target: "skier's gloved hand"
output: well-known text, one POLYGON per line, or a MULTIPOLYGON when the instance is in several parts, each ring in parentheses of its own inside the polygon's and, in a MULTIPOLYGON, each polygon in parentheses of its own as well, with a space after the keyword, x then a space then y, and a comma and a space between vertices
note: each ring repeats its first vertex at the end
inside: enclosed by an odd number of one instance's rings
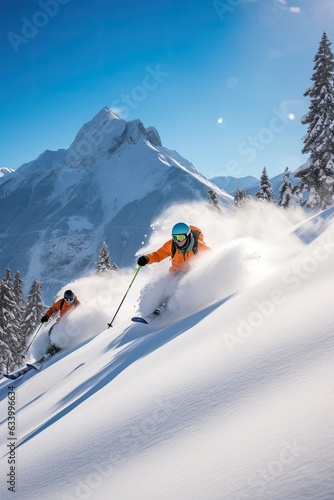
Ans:
POLYGON ((44 323, 48 321, 48 318, 45 314, 41 319, 41 323, 44 323))
POLYGON ((144 255, 140 257, 139 256, 137 263, 138 265, 142 267, 146 265, 149 261, 148 257, 144 255))

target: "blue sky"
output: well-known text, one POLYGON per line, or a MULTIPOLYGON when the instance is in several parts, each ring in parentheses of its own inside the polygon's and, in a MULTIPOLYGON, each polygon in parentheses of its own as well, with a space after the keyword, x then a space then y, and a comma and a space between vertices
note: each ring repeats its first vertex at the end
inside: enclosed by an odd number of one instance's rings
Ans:
POLYGON ((308 111, 309 99, 302 97, 312 77, 314 60, 323 30, 334 43, 334 0, 165 0, 112 0, 13 0, 0 3, 0 32, 1 78, 0 165, 15 168, 34 159, 46 149, 55 150, 68 147, 81 126, 106 106, 118 109, 121 115, 128 120, 139 118, 146 126, 156 126, 165 147, 176 150, 209 178, 220 175, 244 176, 249 175, 260 176, 265 165, 270 176, 281 173, 287 165, 292 171, 307 159, 301 152, 302 140, 307 128, 301 125, 300 118, 308 111))

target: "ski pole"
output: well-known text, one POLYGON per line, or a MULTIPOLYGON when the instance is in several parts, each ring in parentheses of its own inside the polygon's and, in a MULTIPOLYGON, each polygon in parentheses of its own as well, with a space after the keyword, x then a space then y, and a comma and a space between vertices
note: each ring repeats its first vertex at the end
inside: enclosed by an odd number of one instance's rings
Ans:
POLYGON ((112 324, 118 313, 129 291, 138 273, 142 266, 138 266, 138 267, 134 276, 122 300, 113 317, 110 323, 107 323, 108 327, 108 328, 112 327, 112 324))
POLYGON ((26 349, 24 355, 23 353, 22 358, 25 358, 28 351, 31 346, 32 343, 43 324, 44 323, 40 323, 40 324, 36 330, 29 344, 26 349))

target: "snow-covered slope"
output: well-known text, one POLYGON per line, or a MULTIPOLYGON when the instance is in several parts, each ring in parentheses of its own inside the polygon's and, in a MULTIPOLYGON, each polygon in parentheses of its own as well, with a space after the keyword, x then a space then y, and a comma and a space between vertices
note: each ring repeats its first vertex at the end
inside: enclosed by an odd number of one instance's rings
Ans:
POLYGON ((28 287, 34 276, 43 281, 44 300, 51 301, 60 286, 82 272, 93 268, 103 241, 108 244, 112 259, 120 268, 135 263, 135 252, 150 233, 152 220, 168 206, 182 202, 207 199, 208 188, 214 189, 222 206, 230 203, 231 197, 209 182, 186 160, 176 152, 163 147, 158 133, 153 127, 145 128, 139 120, 128 122, 120 118, 109 109, 105 107, 89 122, 82 127, 68 150, 45 151, 37 159, 22 166, 2 185, 0 192, 0 209, 1 213, 0 266, 3 270, 8 266, 14 270, 20 270, 28 287))
MULTIPOLYGON (((14 386, 16 410, 16 496, 22 500, 112 499, 117 500, 242 500, 331 500, 334 496, 333 455, 333 346, 334 219, 330 212, 304 222, 300 213, 259 206, 253 210, 221 216, 183 206, 183 216, 194 215, 213 251, 199 259, 194 269, 177 284, 166 313, 147 326, 130 323, 129 319, 135 312, 134 306, 141 290, 150 291, 150 283, 163 278, 164 264, 148 266, 141 270, 112 328, 104 329, 116 309, 133 275, 133 270, 123 271, 106 280, 99 277, 83 278, 71 284, 84 304, 70 315, 62 330, 55 334, 69 349, 50 360, 42 371, 28 374, 13 384, 3 380, 0 385, 2 425, 1 498, 14 498, 6 483, 9 466, 5 443, 10 443, 6 419, 8 386, 14 386)), ((42 351, 47 335, 44 330, 34 344, 35 355, 42 351)), ((167 229, 154 232, 148 248, 165 238, 167 229)), ((174 215, 171 208, 164 218, 174 215)), ((156 296, 151 294, 152 306, 156 296)))

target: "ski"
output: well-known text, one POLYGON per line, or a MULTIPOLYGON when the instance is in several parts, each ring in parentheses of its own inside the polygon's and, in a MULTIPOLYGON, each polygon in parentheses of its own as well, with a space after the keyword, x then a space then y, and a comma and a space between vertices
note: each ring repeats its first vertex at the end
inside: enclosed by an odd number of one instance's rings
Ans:
POLYGON ((4 373, 3 376, 11 380, 15 380, 24 374, 28 372, 31 368, 31 367, 27 365, 13 372, 9 373, 4 373))
POLYGON ((131 321, 139 323, 148 324, 155 319, 160 316, 161 312, 162 313, 166 306, 166 304, 164 303, 158 307, 151 313, 145 316, 136 316, 131 318, 131 321))
POLYGON ((29 369, 34 369, 38 371, 43 367, 45 360, 41 361, 37 361, 33 363, 27 363, 27 367, 31 368, 29 369))
POLYGON ((58 351, 51 353, 47 353, 42 356, 39 360, 32 363, 27 363, 27 366, 38 371, 42 368, 45 362, 50 358, 59 352, 59 349, 58 351))
POLYGON ((52 353, 54 354, 49 353, 45 353, 40 360, 30 363, 28 363, 23 367, 13 372, 8 374, 4 373, 4 377, 9 379, 14 380, 18 378, 26 373, 32 369, 34 369, 38 371, 42 368, 45 362, 57 352, 52 353))

